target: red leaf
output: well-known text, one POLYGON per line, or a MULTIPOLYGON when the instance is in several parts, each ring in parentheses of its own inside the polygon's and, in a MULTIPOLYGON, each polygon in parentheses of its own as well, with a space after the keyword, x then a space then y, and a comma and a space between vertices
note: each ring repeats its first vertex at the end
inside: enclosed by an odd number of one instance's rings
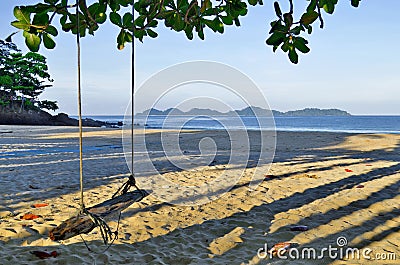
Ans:
POLYGON ((44 203, 39 203, 31 205, 35 208, 38 208, 47 206, 50 204, 44 203))
POLYGON ((361 185, 356 186, 356 188, 364 188, 364 185, 363 185, 359 184, 361 185))
POLYGON ((34 214, 28 213, 20 217, 20 219, 27 220, 33 220, 40 217, 40 216, 34 214))
POLYGON ((51 253, 44 251, 31 251, 31 253, 41 259, 46 259, 52 257, 57 257, 59 254, 58 255, 57 251, 52 251, 51 253))
POLYGON ((269 253, 275 255, 279 250, 282 254, 282 252, 286 252, 286 250, 287 250, 291 247, 291 243, 289 242, 281 242, 276 244, 270 249, 269 253))
POLYGON ((372 166, 372 164, 366 164, 366 166, 372 166))
POLYGON ((353 172, 353 171, 349 169, 345 169, 346 172, 353 172))

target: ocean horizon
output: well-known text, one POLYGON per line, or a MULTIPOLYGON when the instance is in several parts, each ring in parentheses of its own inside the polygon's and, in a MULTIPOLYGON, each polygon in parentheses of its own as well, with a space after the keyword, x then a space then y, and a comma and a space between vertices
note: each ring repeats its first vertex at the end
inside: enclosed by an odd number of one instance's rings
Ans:
MULTIPOLYGON (((253 116, 243 116, 239 119, 225 116, 214 116, 210 117, 204 116, 191 117, 185 116, 173 116, 151 115, 146 117, 140 116, 134 118, 134 123, 139 126, 144 126, 148 128, 161 129, 191 129, 206 130, 237 129, 258 130, 268 130, 273 129, 273 126, 265 127, 260 126, 260 124, 271 124, 275 123, 275 129, 278 131, 295 131, 302 132, 306 131, 325 132, 362 133, 387 133, 400 134, 400 115, 363 115, 341 116, 275 116, 272 123, 271 118, 262 117, 258 120, 253 116), (267 121, 262 119, 268 119, 267 121)), ((89 118, 111 123, 122 122, 125 124, 130 124, 131 117, 122 115, 87 115, 82 118, 89 118)), ((76 119, 77 116, 70 116, 76 119)))

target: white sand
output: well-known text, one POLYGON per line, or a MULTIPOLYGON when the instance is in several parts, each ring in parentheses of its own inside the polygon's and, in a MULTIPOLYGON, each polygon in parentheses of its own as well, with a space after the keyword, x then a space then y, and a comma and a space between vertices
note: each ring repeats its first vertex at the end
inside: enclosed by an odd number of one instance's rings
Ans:
MULTIPOLYGON (((56 127, 0 126, 0 264, 289 264, 400 264, 400 165, 398 156, 400 149, 400 135, 365 135, 306 132, 278 132, 276 156, 272 168, 268 171, 269 165, 259 165, 258 170, 264 170, 267 177, 254 193, 249 191, 248 183, 255 168, 249 167, 234 188, 218 200, 199 206, 173 206, 150 196, 124 210, 119 226, 119 238, 109 250, 103 253, 104 248, 98 229, 84 236, 93 252, 88 251, 79 236, 60 242, 53 242, 48 237, 48 232, 63 221, 76 214, 79 208, 79 179, 76 128, 56 127), (346 237, 349 246, 363 250, 370 248, 371 261, 364 258, 335 260, 326 255, 322 260, 301 259, 289 261, 257 257, 257 251, 267 243, 269 249, 278 242, 291 241, 299 250, 312 247, 319 253, 323 247, 336 247, 336 239, 341 236, 346 237), (33 250, 56 251, 61 254, 54 258, 42 260, 31 254, 33 250), (308 231, 292 231, 288 228, 294 225, 305 225, 309 227, 308 231), (34 220, 20 220, 25 213, 31 213, 41 216, 34 220), (397 260, 378 260, 379 255, 389 257, 392 252, 397 260), (32 208, 34 203, 49 203, 46 207, 32 208)), ((121 130, 86 129, 84 162, 86 206, 91 206, 110 198, 112 194, 124 181, 129 172, 125 160, 121 144, 121 130)), ((193 184, 216 175, 226 166, 222 160, 211 166, 202 168, 194 172, 172 170, 165 165, 165 177, 177 183, 193 184)), ((109 223, 113 230, 118 226, 115 220, 109 223)), ((193 136, 201 136, 200 132, 193 132, 193 136)), ((153 140, 157 141, 155 130, 153 140)))

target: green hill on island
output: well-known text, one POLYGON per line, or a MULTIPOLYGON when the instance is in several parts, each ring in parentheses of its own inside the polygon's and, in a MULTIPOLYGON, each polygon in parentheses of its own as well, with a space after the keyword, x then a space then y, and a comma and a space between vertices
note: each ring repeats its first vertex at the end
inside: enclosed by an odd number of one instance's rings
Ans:
MULTIPOLYGON (((176 108, 171 108, 164 110, 160 110, 153 108, 137 114, 135 115, 140 116, 164 116, 168 115, 181 116, 237 116, 235 115, 244 116, 269 116, 272 114, 268 110, 258 107, 249 107, 239 110, 235 110, 227 112, 221 112, 214 110, 208 109, 194 108, 186 112, 180 110, 176 108)), ((351 114, 346 111, 338 109, 333 109, 306 108, 304 109, 284 112, 273 110, 272 111, 273 116, 351 116, 351 114)))

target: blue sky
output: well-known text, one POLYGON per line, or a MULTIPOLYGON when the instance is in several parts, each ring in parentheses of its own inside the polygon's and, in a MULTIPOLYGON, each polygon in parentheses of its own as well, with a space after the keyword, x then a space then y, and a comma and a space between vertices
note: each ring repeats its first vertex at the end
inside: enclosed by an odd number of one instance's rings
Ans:
MULTIPOLYGON (((340 108, 355 114, 389 114, 400 115, 399 101, 400 97, 400 54, 398 46, 400 39, 400 25, 397 14, 400 9, 400 0, 372 1, 362 0, 359 9, 352 8, 348 0, 340 0, 334 15, 325 15, 325 27, 322 31, 316 26, 312 35, 306 37, 310 41, 311 53, 300 56, 300 64, 294 65, 289 62, 286 55, 279 50, 274 54, 271 48, 265 44, 269 29, 269 22, 275 19, 271 1, 266 1, 263 7, 250 7, 249 15, 242 19, 242 27, 227 27, 223 35, 206 31, 206 41, 197 40, 188 41, 182 33, 176 33, 162 26, 158 29, 159 37, 155 39, 145 39, 144 43, 136 42, 136 76, 138 85, 157 72, 171 65, 192 60, 209 60, 225 63, 234 67, 246 74, 259 86, 273 109, 284 111, 308 107, 331 108, 340 108)), ((83 111, 84 115, 97 114, 123 114, 130 101, 131 50, 129 46, 122 51, 116 49, 116 36, 119 30, 111 24, 105 24, 94 36, 82 39, 83 111)), ((77 113, 76 92, 76 52, 75 37, 60 31, 56 49, 50 51, 43 48, 39 51, 47 57, 51 75, 55 81, 52 87, 42 94, 44 98, 58 101, 61 111, 72 115, 77 113)), ((4 38, 15 30, 9 23, 14 20, 12 10, 14 5, 22 5, 37 2, 30 0, 1 0, 0 38, 4 38)), ((13 38, 22 51, 27 51, 23 43, 22 33, 13 38)), ((295 10, 299 16, 305 2, 295 0, 295 10)), ((159 107, 169 107, 167 102, 159 107)), ((286 1, 280 0, 283 6, 286 1)), ((181 100, 178 95, 176 100, 181 100)))

